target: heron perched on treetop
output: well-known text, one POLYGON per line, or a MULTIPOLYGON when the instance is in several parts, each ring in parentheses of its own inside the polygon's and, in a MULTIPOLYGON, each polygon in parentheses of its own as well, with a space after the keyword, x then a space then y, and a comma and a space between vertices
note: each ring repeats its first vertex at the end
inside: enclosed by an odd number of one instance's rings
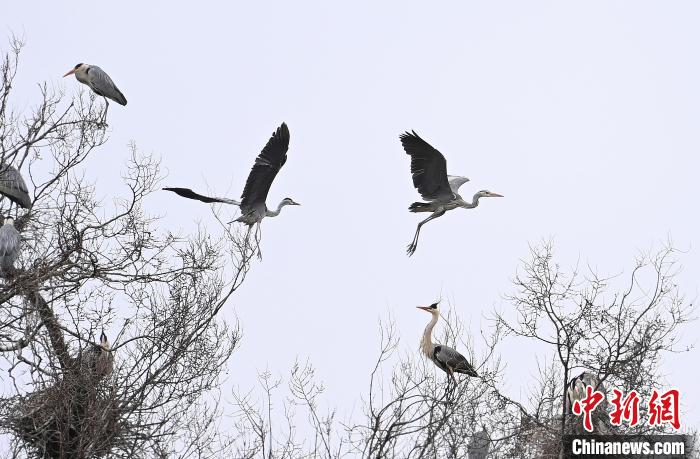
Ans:
POLYGON ((275 131, 262 151, 257 157, 249 175, 242 194, 241 201, 227 198, 205 196, 197 193, 188 188, 179 188, 171 187, 162 189, 171 191, 183 197, 197 200, 207 203, 221 203, 239 206, 242 214, 235 221, 244 223, 251 227, 255 224, 260 222, 266 217, 275 217, 279 215, 283 207, 287 205, 301 205, 290 198, 285 198, 280 202, 275 210, 270 210, 266 204, 267 196, 273 181, 287 159, 287 153, 289 145, 290 135, 287 125, 283 124, 275 131))
POLYGON ((20 172, 11 164, 0 164, 0 193, 22 208, 28 209, 32 206, 32 202, 28 193, 28 189, 24 180, 20 172))
POLYGON ((123 106, 127 105, 127 100, 106 72, 103 71, 100 67, 83 63, 79 63, 72 69, 65 74, 64 77, 74 74, 77 80, 91 88, 96 94, 104 97, 106 105, 104 117, 106 117, 107 110, 109 106, 108 98, 123 106))
POLYGON ((408 247, 407 251, 410 257, 416 250, 420 231, 424 224, 443 215, 447 211, 460 207, 469 209, 478 206, 480 197, 502 197, 502 195, 486 190, 481 190, 474 195, 472 202, 466 202, 458 193, 459 187, 470 180, 465 177, 447 175, 446 162, 445 157, 413 131, 400 135, 401 142, 406 153, 411 156, 411 170, 414 186, 425 200, 430 202, 415 202, 408 207, 411 212, 432 212, 430 216, 418 224, 412 243, 408 247))
POLYGON ((464 356, 454 349, 448 346, 433 343, 431 337, 433 329, 437 322, 440 316, 438 308, 438 303, 434 303, 429 306, 419 306, 416 308, 429 312, 432 316, 431 320, 426 327, 420 345, 421 351, 440 368, 448 374, 456 384, 454 373, 461 373, 473 377, 478 377, 477 373, 472 366, 464 356))
POLYGON ((14 226, 14 219, 7 217, 0 229, 0 269, 4 272, 8 272, 13 269, 15 260, 18 258, 21 239, 20 233, 14 226))

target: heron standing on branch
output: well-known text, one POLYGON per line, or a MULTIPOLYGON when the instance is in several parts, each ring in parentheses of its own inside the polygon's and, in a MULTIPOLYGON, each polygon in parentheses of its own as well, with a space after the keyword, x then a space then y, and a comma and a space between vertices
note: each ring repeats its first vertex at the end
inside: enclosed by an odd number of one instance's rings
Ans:
POLYGON ((106 106, 104 116, 106 120, 107 111, 109 106, 108 98, 123 106, 127 105, 127 100, 106 72, 105 72, 98 66, 80 63, 65 74, 64 77, 74 74, 78 81, 90 87, 97 95, 102 96, 105 100, 106 106))
POLYGON ((28 193, 28 189, 24 180, 20 173, 13 165, 7 164, 0 164, 0 193, 22 208, 29 209, 32 205, 32 201, 28 193))
POLYGON ((20 233, 14 226, 14 219, 7 217, 0 229, 0 269, 4 274, 12 271, 14 267, 14 261, 18 258, 21 239, 20 233))
POLYGON ((266 217, 275 217, 279 215, 283 207, 287 205, 301 205, 290 198, 285 198, 280 202, 275 210, 270 210, 266 205, 267 196, 273 181, 287 159, 287 153, 289 145, 290 133, 285 122, 275 131, 262 151, 256 159, 248 178, 242 194, 241 201, 227 198, 205 196, 197 193, 188 188, 162 188, 166 190, 171 191, 183 197, 197 200, 207 203, 221 203, 239 206, 242 214, 234 221, 244 223, 249 226, 249 234, 253 225, 258 224, 258 230, 260 222, 266 217))
POLYGON ((433 329, 437 322, 440 316, 438 308, 438 303, 434 303, 429 306, 419 306, 416 308, 429 312, 432 316, 431 320, 426 327, 420 344, 420 348, 424 355, 434 362, 436 366, 440 368, 448 374, 456 384, 457 382, 454 373, 461 373, 473 377, 478 377, 477 373, 472 366, 464 356, 454 349, 448 346, 433 343, 431 337, 433 329))
POLYGON ((420 230, 424 224, 443 215, 447 211, 460 207, 470 209, 478 206, 480 197, 502 197, 502 195, 485 190, 481 190, 474 195, 472 202, 467 202, 457 193, 460 186, 470 180, 465 177, 447 175, 446 161, 444 156, 438 151, 412 131, 400 135, 401 142, 406 153, 411 156, 411 170, 414 186, 425 200, 430 202, 415 202, 408 207, 411 212, 431 212, 430 216, 418 224, 412 243, 408 247, 407 252, 410 257, 416 251, 420 230))

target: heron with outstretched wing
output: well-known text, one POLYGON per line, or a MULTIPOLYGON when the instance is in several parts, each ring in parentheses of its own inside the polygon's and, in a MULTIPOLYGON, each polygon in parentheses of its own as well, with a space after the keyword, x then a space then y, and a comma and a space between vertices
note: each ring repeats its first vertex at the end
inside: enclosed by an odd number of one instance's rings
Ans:
POLYGON ((235 221, 248 225, 250 230, 254 224, 259 224, 265 217, 275 217, 279 215, 283 207, 289 205, 301 205, 290 198, 283 199, 274 210, 269 209, 266 204, 268 193, 275 178, 286 161, 290 138, 290 132, 285 122, 274 132, 262 151, 257 157, 247 179, 240 201, 228 198, 207 196, 198 193, 188 188, 167 187, 163 190, 171 191, 183 197, 197 200, 207 203, 221 203, 239 206, 241 214, 235 221))
POLYGON ((407 251, 409 256, 416 252, 420 231, 423 225, 430 221, 443 215, 448 211, 460 207, 470 209, 478 206, 480 197, 502 197, 502 195, 486 190, 481 190, 474 195, 472 202, 466 202, 458 193, 459 188, 470 179, 465 177, 448 175, 445 157, 413 131, 400 135, 400 140, 405 151, 411 158, 411 171, 414 186, 426 202, 415 202, 408 207, 410 212, 431 212, 430 216, 418 224, 412 243, 408 247, 407 251))

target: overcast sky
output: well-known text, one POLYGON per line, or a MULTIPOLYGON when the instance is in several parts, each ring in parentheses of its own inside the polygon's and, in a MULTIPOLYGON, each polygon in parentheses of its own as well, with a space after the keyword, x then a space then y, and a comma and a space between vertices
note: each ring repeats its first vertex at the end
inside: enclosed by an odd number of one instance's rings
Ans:
MULTIPOLYGON (((263 224, 263 262, 256 262, 243 287, 234 297, 224 317, 239 318, 245 338, 230 362, 228 385, 252 386, 259 370, 284 375, 296 358, 311 360, 327 389, 325 399, 342 413, 358 408, 378 347, 377 320, 392 313, 402 338, 401 351, 414 352, 428 316, 414 308, 442 296, 450 299, 475 334, 492 308, 513 309, 503 297, 513 292, 512 279, 530 244, 552 237, 564 268, 581 260, 607 275, 629 275, 635 256, 670 237, 684 251, 678 285, 691 301, 697 297, 700 274, 698 198, 700 100, 699 3, 687 1, 489 2, 250 2, 4 2, 0 26, 27 39, 16 86, 15 104, 22 109, 38 103, 37 82, 46 81, 72 95, 80 88, 74 78, 60 78, 79 61, 98 65, 107 71, 128 99, 128 106, 110 105, 110 141, 87 166, 105 200, 125 190, 118 172, 128 158, 128 141, 161 158, 168 177, 164 184, 239 197, 255 156, 283 120, 292 131, 288 160, 269 193, 271 207, 288 195, 302 204, 263 224), (425 226, 416 255, 409 259, 404 253, 420 218, 406 209, 417 197, 397 135, 412 128, 446 156, 450 173, 472 178, 462 189, 464 197, 484 188, 506 195, 504 199, 485 199, 476 210, 456 210, 425 226)), ((700 426, 698 350, 664 361, 666 380, 681 390, 685 424, 700 426)), ((199 223, 214 228, 210 207, 162 192, 145 203, 152 213, 166 215, 163 224, 187 234, 199 223)), ((503 349, 511 395, 524 394, 536 371, 534 351, 520 342, 508 342, 503 349)), ((683 330, 684 344, 697 344, 696 322, 683 330)))

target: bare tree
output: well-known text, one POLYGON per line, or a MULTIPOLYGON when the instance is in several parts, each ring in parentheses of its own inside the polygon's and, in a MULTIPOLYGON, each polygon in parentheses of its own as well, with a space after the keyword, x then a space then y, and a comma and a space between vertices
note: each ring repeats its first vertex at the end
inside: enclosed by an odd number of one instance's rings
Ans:
POLYGON ((0 214, 6 217, 14 213, 22 239, 21 254, 13 269, 3 271, 0 281, 0 380, 6 388, 0 403, 0 425, 14 457, 74 458, 83 457, 217 457, 231 444, 219 427, 218 387, 220 371, 240 339, 239 327, 216 319, 219 311, 245 279, 254 248, 240 234, 222 225, 222 236, 217 238, 204 233, 183 237, 163 231, 144 205, 144 199, 158 187, 160 177, 159 162, 130 146, 126 169, 122 174, 125 192, 108 205, 97 198, 93 181, 107 170, 87 171, 84 164, 108 141, 102 101, 82 92, 71 101, 45 84, 39 85, 39 102, 27 114, 14 111, 11 98, 22 43, 14 39, 0 66, 0 163, 15 165, 31 182, 33 205, 29 211, 8 209, 8 199, 0 200, 0 214), (99 349, 115 358, 113 371, 89 371, 89 357, 99 349), (104 329, 113 341, 110 350, 100 346, 96 341, 104 329))
MULTIPOLYGON (((281 378, 271 382, 269 372, 262 378, 265 396, 254 403, 255 391, 238 396, 237 445, 246 457, 270 457, 331 458, 346 457, 385 458, 450 458, 483 457, 487 448, 489 458, 561 457, 563 435, 583 432, 581 420, 565 410, 565 386, 571 377, 583 371, 593 372, 605 387, 636 391, 647 401, 652 389, 669 386, 659 374, 663 353, 678 351, 678 331, 688 322, 694 308, 682 298, 673 280, 677 270, 674 249, 668 247, 636 260, 628 277, 605 278, 591 271, 584 277, 576 269, 566 274, 555 261, 551 243, 533 247, 530 257, 514 280, 515 292, 507 298, 513 306, 511 314, 497 313, 490 320, 491 327, 476 342, 459 340, 465 335, 462 323, 450 307, 444 316, 444 333, 439 341, 466 350, 480 377, 463 379, 456 387, 448 383, 448 377, 416 352, 400 356, 398 334, 391 320, 380 326, 380 351, 366 392, 362 394, 363 414, 339 421, 335 409, 321 416, 319 384, 313 381, 311 369, 300 374, 311 375, 302 379, 296 366, 289 380, 288 399, 280 404, 285 418, 274 417, 272 393, 285 391, 281 378), (505 384, 499 345, 509 336, 529 342, 528 349, 539 349, 539 366, 533 369, 537 377, 529 382, 526 378, 505 384), (290 412, 301 405, 308 422, 290 412), (526 394, 524 398, 507 395, 513 389, 526 394), (296 439, 303 435, 307 441, 296 439)), ((610 406, 599 406, 595 414, 607 433, 669 433, 669 426, 651 427, 642 421, 637 427, 612 426, 608 420, 610 406)), ((641 403, 641 417, 647 415, 641 403)))

